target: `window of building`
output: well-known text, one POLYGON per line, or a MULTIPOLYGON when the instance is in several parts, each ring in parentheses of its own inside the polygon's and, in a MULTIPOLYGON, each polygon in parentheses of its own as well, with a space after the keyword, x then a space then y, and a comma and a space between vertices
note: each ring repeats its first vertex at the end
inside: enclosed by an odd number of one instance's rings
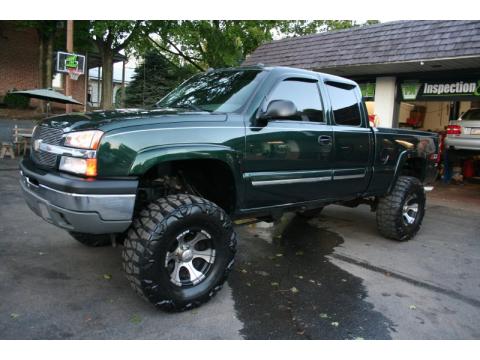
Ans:
POLYGON ((298 120, 308 120, 316 122, 324 122, 323 108, 318 87, 316 82, 289 79, 279 83, 270 95, 269 101, 278 100, 288 100, 294 103, 299 113, 298 120))
POLYGON ((347 86, 343 84, 326 83, 334 115, 335 124, 347 126, 357 126, 361 125, 361 117, 357 97, 355 93, 355 87, 347 86))
POLYGON ((52 87, 55 89, 63 89, 63 79, 64 77, 62 73, 55 73, 52 80, 52 87))

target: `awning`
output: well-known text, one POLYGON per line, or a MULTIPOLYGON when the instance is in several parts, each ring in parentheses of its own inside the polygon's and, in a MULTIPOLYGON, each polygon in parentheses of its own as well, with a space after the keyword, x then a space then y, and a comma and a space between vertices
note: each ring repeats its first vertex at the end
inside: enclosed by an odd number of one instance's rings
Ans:
POLYGON ((72 104, 83 105, 82 103, 70 97, 58 92, 51 89, 31 89, 33 90, 18 91, 14 91, 10 93, 15 94, 26 96, 30 98, 34 98, 43 100, 51 102, 54 102, 66 104, 72 104))

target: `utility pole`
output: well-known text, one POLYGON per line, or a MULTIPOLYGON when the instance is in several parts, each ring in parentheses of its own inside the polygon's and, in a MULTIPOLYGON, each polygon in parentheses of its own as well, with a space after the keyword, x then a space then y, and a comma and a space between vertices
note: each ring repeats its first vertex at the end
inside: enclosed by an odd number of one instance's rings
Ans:
MULTIPOLYGON (((67 20, 67 37, 66 35, 67 40, 66 44, 67 52, 69 53, 73 53, 73 39, 74 25, 74 21, 72 20, 67 20)), ((65 76, 65 95, 68 96, 72 96, 72 83, 73 81, 67 73, 65 76)), ((72 105, 67 103, 66 108, 66 112, 71 114, 72 110, 72 105)))

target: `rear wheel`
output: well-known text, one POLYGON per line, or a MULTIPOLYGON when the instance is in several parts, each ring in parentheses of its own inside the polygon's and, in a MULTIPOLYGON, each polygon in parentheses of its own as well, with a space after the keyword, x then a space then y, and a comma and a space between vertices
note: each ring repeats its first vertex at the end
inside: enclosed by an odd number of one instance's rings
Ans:
POLYGON ((422 184, 417 178, 405 176, 398 177, 398 179, 391 193, 388 195, 379 199, 377 211, 377 226, 381 234, 385 237, 400 241, 405 241, 414 237, 419 230, 424 216, 426 199, 424 189, 422 184))
POLYGON ((182 311, 198 306, 212 298, 222 287, 233 265, 236 241, 231 221, 223 210, 211 202, 193 195, 180 194, 167 196, 151 203, 142 211, 132 225, 125 240, 123 254, 123 264, 127 277, 135 291, 159 308, 169 311, 182 311))
POLYGON ((112 243, 111 239, 109 234, 101 234, 99 235, 83 233, 75 232, 69 232, 70 235, 75 239, 81 243, 86 246, 93 247, 99 247, 111 245, 112 243))

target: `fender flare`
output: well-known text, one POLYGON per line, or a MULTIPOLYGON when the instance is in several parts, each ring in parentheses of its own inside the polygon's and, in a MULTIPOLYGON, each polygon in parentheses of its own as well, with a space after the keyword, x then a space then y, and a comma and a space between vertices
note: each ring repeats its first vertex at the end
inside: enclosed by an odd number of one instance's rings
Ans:
POLYGON ((399 154, 392 179, 388 187, 388 192, 386 193, 390 193, 392 191, 395 184, 396 183, 402 169, 408 159, 412 157, 412 151, 407 150, 403 150, 399 154))
POLYGON ((164 145, 147 148, 138 152, 129 170, 129 175, 140 177, 152 168, 166 162, 181 160, 217 160, 227 165, 232 175, 236 192, 237 199, 242 199, 243 191, 243 181, 241 177, 241 163, 243 158, 243 154, 227 146, 212 144, 181 144, 177 145, 164 145))

